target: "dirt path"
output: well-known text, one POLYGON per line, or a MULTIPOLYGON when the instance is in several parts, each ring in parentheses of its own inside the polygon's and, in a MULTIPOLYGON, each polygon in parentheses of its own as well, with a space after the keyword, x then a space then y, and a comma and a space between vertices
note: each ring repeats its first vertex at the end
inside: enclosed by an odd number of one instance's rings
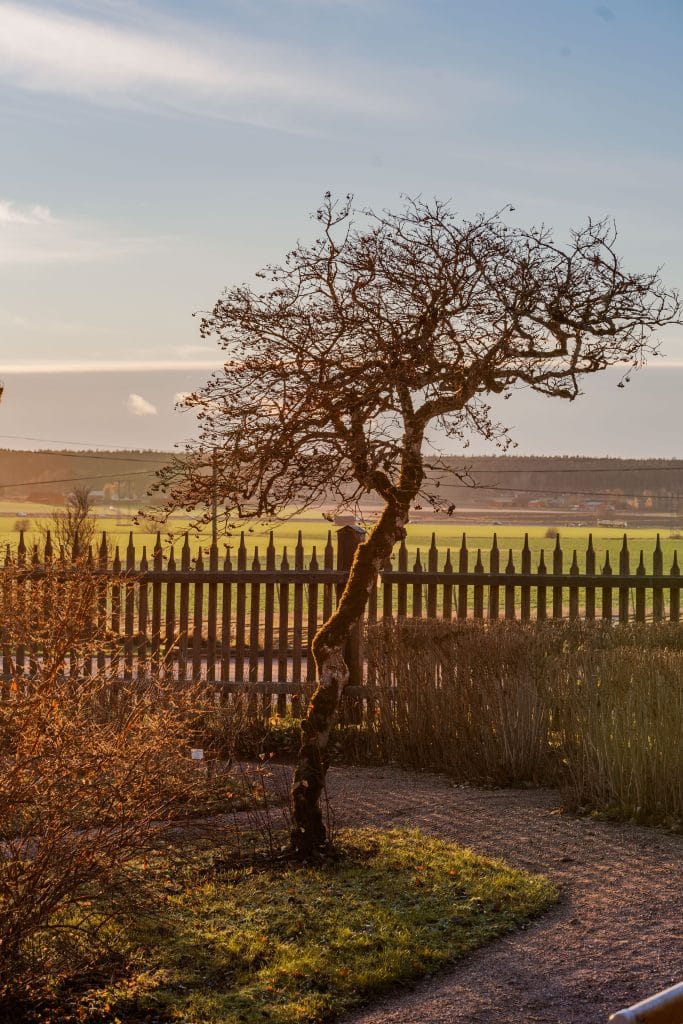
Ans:
POLYGON ((596 1024, 607 1021, 609 1013, 683 979, 683 838, 639 827, 574 818, 560 814, 558 794, 547 790, 478 790, 454 786, 444 778, 389 769, 340 768, 329 772, 329 790, 338 824, 366 824, 418 828, 492 856, 502 857, 515 866, 545 873, 562 885, 563 896, 559 905, 531 926, 474 954, 451 970, 424 982, 417 987, 343 1019, 343 1024, 552 1024, 596 1024))

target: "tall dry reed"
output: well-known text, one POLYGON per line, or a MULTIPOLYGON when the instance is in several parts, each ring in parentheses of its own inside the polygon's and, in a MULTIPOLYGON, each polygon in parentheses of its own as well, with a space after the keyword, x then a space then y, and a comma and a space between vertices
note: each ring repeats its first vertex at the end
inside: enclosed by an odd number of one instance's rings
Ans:
POLYGON ((613 811, 623 816, 670 823, 683 821, 683 628, 672 624, 612 626, 599 622, 456 622, 399 620, 382 622, 368 631, 367 646, 371 672, 377 681, 373 709, 362 737, 362 754, 375 760, 390 760, 419 769, 445 771, 464 782, 501 785, 526 783, 561 785, 569 806, 613 811))

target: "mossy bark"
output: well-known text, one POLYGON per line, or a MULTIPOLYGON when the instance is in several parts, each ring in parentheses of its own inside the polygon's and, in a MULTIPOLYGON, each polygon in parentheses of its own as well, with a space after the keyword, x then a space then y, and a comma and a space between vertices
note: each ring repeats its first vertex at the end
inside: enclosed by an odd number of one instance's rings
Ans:
POLYGON ((419 490, 423 476, 420 452, 422 432, 416 431, 407 447, 399 483, 389 496, 384 510, 365 540, 356 549, 346 585, 333 614, 321 627, 311 643, 318 674, 318 683, 301 726, 301 743, 291 788, 293 819, 291 838, 292 848, 302 856, 312 855, 326 843, 327 835, 320 803, 329 762, 328 750, 330 734, 337 718, 341 696, 350 676, 343 655, 352 627, 360 620, 378 574, 396 543, 404 537, 411 502, 419 490))

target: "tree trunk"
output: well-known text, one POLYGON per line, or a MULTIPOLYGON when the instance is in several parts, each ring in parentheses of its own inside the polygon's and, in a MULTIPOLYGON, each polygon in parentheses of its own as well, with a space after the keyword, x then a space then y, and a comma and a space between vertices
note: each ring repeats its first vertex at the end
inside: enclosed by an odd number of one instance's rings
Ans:
POLYGON ((346 586, 333 614, 321 627, 311 643, 318 674, 318 684, 301 725, 301 743, 291 788, 293 815, 291 842, 293 849, 302 856, 313 854, 325 845, 327 836, 320 803, 329 764, 328 745, 331 731, 336 721, 341 697, 350 675, 343 654, 352 627, 360 620, 380 569, 391 553, 395 543, 405 535, 409 504, 391 502, 385 509, 366 539, 358 546, 350 570, 346 586))

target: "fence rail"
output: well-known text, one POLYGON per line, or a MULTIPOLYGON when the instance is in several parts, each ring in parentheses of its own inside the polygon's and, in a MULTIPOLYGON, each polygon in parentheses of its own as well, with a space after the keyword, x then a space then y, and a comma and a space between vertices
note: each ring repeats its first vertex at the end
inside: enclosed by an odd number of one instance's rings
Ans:
MULTIPOLYGON (((289 709, 287 694, 292 695, 295 712, 300 698, 315 682, 315 668, 310 649, 313 636, 332 610, 341 591, 363 531, 349 525, 338 530, 335 545, 330 531, 319 563, 315 547, 307 563, 301 533, 290 563, 286 549, 278 555, 271 536, 263 558, 256 547, 248 553, 243 535, 233 564, 230 551, 220 564, 216 545, 193 556, 186 537, 177 562, 173 548, 165 556, 158 536, 150 560, 144 547, 138 558, 132 533, 123 557, 116 547, 112 558, 105 535, 97 552, 86 555, 92 574, 102 582, 92 616, 108 643, 87 656, 85 668, 114 669, 126 679, 143 678, 153 671, 178 680, 203 679, 233 689, 248 685, 264 695, 264 710, 268 711, 268 694, 279 712, 289 709)), ((495 537, 485 565, 481 550, 469 551, 465 535, 454 559, 449 548, 443 557, 433 536, 424 565, 419 550, 410 569, 405 542, 380 572, 364 615, 367 624, 389 617, 496 620, 599 619, 607 621, 679 621, 682 580, 676 553, 666 573, 659 537, 647 571, 642 551, 633 570, 626 535, 614 569, 608 556, 599 568, 591 537, 580 566, 575 550, 568 565, 558 536, 548 561, 541 550, 534 568, 528 536, 516 563, 511 550, 503 558, 495 537)), ((43 552, 28 550, 22 533, 15 562, 7 554, 6 565, 19 565, 17 600, 25 600, 50 567, 71 571, 65 559, 55 557, 48 542, 43 552)), ((3 643, 1 668, 4 679, 29 674, 41 651, 13 650, 3 643)), ((353 685, 363 683, 362 625, 355 630, 347 652, 353 685)))

